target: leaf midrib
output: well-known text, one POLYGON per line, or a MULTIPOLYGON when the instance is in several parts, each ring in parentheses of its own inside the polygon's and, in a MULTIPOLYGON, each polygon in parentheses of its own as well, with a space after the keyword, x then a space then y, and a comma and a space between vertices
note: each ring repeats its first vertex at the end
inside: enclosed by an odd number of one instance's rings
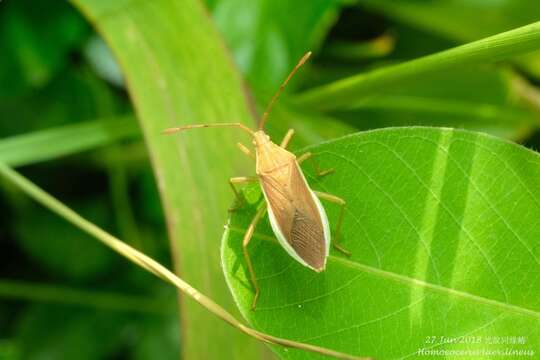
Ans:
MULTIPOLYGON (((350 268, 355 269, 387 279, 402 283, 407 285, 416 286, 427 288, 440 293, 474 301, 478 303, 510 312, 517 313, 521 315, 530 316, 540 320, 540 312, 512 304, 505 303, 495 300, 472 294, 462 291, 434 284, 421 280, 383 270, 345 258, 329 254, 328 258, 333 261, 340 263, 350 268)), ((268 236, 258 233, 254 233, 252 237, 267 241, 278 247, 280 246, 273 237, 268 236)), ((229 230, 243 234, 248 230, 239 228, 228 226, 229 230)), ((299 304, 288 304, 292 306, 307 303, 303 301, 299 304)))

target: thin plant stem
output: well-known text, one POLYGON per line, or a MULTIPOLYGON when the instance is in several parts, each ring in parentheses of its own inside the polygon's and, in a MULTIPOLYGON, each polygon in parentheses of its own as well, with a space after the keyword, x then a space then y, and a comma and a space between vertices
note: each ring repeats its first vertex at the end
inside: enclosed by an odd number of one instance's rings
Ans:
POLYGON ((371 358, 355 356, 309 344, 294 341, 277 337, 260 332, 243 324, 232 315, 219 305, 173 273, 155 260, 138 251, 84 218, 17 172, 4 164, 0 162, 0 174, 10 181, 29 196, 53 212, 57 214, 92 236, 121 255, 163 280, 172 284, 184 293, 197 302, 213 314, 244 333, 260 341, 270 344, 299 349, 337 358, 351 360, 367 360, 371 358))
POLYGON ((343 108, 347 108, 350 103, 357 101, 361 98, 429 73, 440 71, 450 68, 475 64, 492 63, 504 60, 523 54, 540 50, 540 21, 476 41, 441 52, 391 66, 360 74, 317 87, 300 94, 296 99, 299 104, 306 107, 325 111, 343 108))

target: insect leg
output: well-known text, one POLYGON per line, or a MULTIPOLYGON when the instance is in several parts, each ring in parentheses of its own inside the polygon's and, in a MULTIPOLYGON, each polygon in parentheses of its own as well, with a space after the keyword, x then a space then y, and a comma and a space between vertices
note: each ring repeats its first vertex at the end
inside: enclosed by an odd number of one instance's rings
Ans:
POLYGON ((310 152, 306 152, 297 158, 298 165, 299 164, 300 164, 311 157, 312 157, 312 153, 310 152))
POLYGON ((253 154, 246 146, 239 142, 238 144, 237 142, 237 146, 243 153, 252 158, 255 159, 255 156, 253 154))
POLYGON ((235 211, 242 207, 245 201, 244 197, 243 196, 237 189, 235 185, 238 184, 244 184, 248 183, 255 182, 259 179, 258 178, 254 176, 250 177, 234 177, 229 179, 229 183, 233 192, 234 192, 236 198, 239 205, 229 208, 229 212, 235 211))
POLYGON ((345 211, 346 203, 343 199, 333 195, 324 192, 314 191, 315 194, 320 198, 340 205, 340 212, 336 227, 334 236, 334 240, 332 243, 333 247, 347 256, 351 256, 351 253, 339 244, 339 238, 341 227, 343 220, 345 211))
POLYGON ((309 159, 311 159, 314 165, 315 171, 316 171, 316 175, 321 177, 329 174, 335 171, 333 168, 328 169, 324 170, 321 170, 318 164, 315 160, 312 153, 310 152, 306 152, 297 158, 298 165, 305 161, 309 159))
POLYGON ((288 145, 291 139, 294 134, 294 129, 289 129, 287 132, 280 145, 280 147, 285 148, 283 149, 287 148, 288 145))
POLYGON ((243 249, 244 256, 248 269, 252 285, 255 291, 254 299, 253 300, 251 309, 254 310, 260 293, 256 277, 247 247, 253 235, 256 226, 266 211, 266 207, 263 202, 263 206, 258 209, 256 214, 252 220, 244 236, 242 245, 243 249))

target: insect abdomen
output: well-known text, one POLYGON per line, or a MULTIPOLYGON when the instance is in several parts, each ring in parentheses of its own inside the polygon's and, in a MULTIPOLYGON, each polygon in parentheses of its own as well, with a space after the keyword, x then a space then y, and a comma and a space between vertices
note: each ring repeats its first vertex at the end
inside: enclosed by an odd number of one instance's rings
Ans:
POLYGON ((326 215, 322 206, 309 187, 297 163, 293 162, 286 167, 280 168, 279 171, 268 173, 261 176, 261 184, 268 206, 268 212, 273 230, 281 244, 290 255, 304 265, 318 272, 324 270, 330 237, 326 215))

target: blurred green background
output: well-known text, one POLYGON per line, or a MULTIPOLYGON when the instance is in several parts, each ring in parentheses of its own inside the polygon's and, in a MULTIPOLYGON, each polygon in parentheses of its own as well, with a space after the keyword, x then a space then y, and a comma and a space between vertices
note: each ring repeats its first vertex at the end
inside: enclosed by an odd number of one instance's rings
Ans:
MULTIPOLYGON (((19 0, 0 2, 0 160, 8 162, 84 216, 169 267, 173 267, 160 201, 146 149, 138 129, 120 70, 105 43, 80 13, 69 2, 19 0), (46 142, 54 142, 59 133, 66 148, 50 152, 46 142), (89 137, 69 138, 73 128, 80 135, 88 131, 89 137)), ((42 209, 5 182, 0 189, 0 359, 176 359, 180 357, 180 327, 175 290, 137 268, 53 214, 42 209)), ((400 1, 299 1, 293 5, 285 1, 207 0, 207 6, 257 104, 265 103, 297 60, 308 48, 314 50, 314 58, 286 90, 290 94, 353 74, 430 54, 539 20, 540 10, 535 1, 400 1)), ((285 97, 276 110, 275 121, 270 123, 270 134, 279 136, 291 125, 300 133, 293 148, 360 130, 391 126, 424 125, 456 127, 484 131, 516 141, 537 150, 540 146, 540 91, 540 54, 531 54, 503 64, 461 67, 388 89, 383 94, 324 113, 296 107, 293 96, 285 97), (313 123, 317 117, 326 122, 313 123)))

